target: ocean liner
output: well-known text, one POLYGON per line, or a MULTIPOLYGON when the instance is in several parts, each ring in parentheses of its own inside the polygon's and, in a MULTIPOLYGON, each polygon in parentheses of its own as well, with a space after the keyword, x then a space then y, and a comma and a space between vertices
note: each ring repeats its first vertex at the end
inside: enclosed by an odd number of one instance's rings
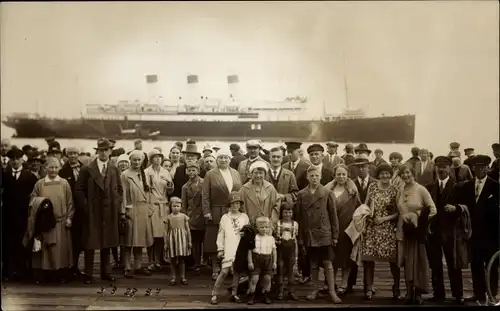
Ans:
MULTIPOLYGON (((187 82, 190 90, 186 96, 169 101, 155 94, 150 94, 150 101, 123 101, 110 105, 87 105, 79 118, 56 118, 43 116, 39 114, 17 113, 4 117, 2 123, 16 131, 15 137, 34 138, 53 136, 59 138, 82 138, 95 139, 103 136, 114 139, 133 139, 182 140, 187 137, 199 140, 241 141, 256 138, 266 141, 279 141, 294 140, 312 142, 321 142, 332 140, 340 143, 349 142, 384 143, 413 143, 415 134, 415 115, 366 117, 363 110, 346 108, 340 115, 328 115, 324 107, 321 116, 313 118, 307 116, 308 99, 300 96, 290 97, 280 101, 243 101, 236 96, 239 78, 236 74, 227 77, 229 95, 227 99, 208 98, 197 94, 198 75, 187 75, 187 82)), ((158 75, 147 75, 146 80, 151 93, 158 81, 158 75)))

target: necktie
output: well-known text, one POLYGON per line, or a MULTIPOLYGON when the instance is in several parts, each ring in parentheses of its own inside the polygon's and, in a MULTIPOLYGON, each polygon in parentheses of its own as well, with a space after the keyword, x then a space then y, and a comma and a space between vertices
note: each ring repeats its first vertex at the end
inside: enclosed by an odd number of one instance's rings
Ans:
POLYGON ((81 169, 77 166, 75 167, 73 167, 73 172, 75 180, 76 181, 78 180, 79 174, 79 169, 81 169))
POLYGON ((480 188, 481 182, 479 179, 476 184, 475 195, 476 202, 478 201, 480 194, 480 188))
POLYGON ((442 193, 444 189, 444 182, 442 181, 440 181, 440 188, 439 186, 440 190, 440 193, 442 193))
POLYGON ((17 180, 19 175, 20 171, 13 171, 13 176, 15 180, 17 180))
POLYGON ((293 162, 292 161, 290 166, 291 168, 292 173, 293 172, 295 168, 295 163, 293 162))
POLYGON ((362 182, 362 189, 365 190, 366 189, 366 185, 367 183, 365 178, 362 182))
POLYGON ((273 175, 275 180, 277 180, 277 170, 273 170, 273 175))
POLYGON ((104 178, 106 175, 106 164, 103 164, 102 171, 101 170, 101 174, 104 178))

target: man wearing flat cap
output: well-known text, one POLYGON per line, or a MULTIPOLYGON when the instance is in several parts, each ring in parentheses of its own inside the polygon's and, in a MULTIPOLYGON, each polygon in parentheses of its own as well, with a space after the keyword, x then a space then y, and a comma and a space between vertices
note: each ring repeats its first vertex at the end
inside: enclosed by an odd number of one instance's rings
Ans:
POLYGON ((246 158, 240 151, 240 147, 238 144, 232 143, 229 148, 232 156, 229 166, 234 169, 237 170, 241 162, 245 160, 246 158))
MULTIPOLYGON (((328 183, 333 180, 334 176, 333 170, 330 168, 323 165, 324 150, 325 151, 323 146, 319 144, 312 144, 307 148, 307 152, 308 152, 311 165, 317 167, 321 172, 321 177, 320 184, 324 186, 328 183)), ((298 184, 307 186, 309 184, 307 180, 307 173, 301 177, 302 181, 298 181, 298 184)))
POLYGON ((251 164, 252 164, 259 160, 265 162, 270 167, 269 163, 262 158, 261 153, 262 148, 262 144, 260 140, 248 140, 246 143, 247 154, 248 158, 242 161, 241 162, 238 168, 238 172, 239 172, 242 184, 244 184, 251 179, 249 168, 251 164))
POLYGON ((463 164, 467 166, 472 170, 472 167, 470 162, 473 157, 475 156, 475 152, 474 148, 469 148, 471 147, 464 149, 464 153, 467 158, 463 161, 463 164))
MULTIPOLYGON (((477 155, 470 161, 473 168, 475 178, 464 183, 460 192, 461 196, 461 203, 467 206, 470 214, 471 222, 471 230, 472 234, 469 243, 471 254, 471 269, 473 281, 473 290, 474 294, 472 300, 484 303, 486 299, 486 289, 485 270, 491 258, 500 247, 499 240, 499 182, 487 176, 488 168, 492 159, 486 155, 477 155)), ((497 296, 498 282, 498 261, 495 261, 490 274, 491 288, 493 296, 497 296)))
POLYGON ((81 223, 82 225, 82 237, 81 246, 84 250, 85 272, 85 284, 92 284, 94 256, 94 250, 100 250, 100 274, 102 280, 111 281, 116 280, 110 275, 111 271, 110 253, 111 249, 119 245, 119 231, 118 227, 120 218, 124 219, 125 215, 120 215, 123 196, 123 189, 121 181, 119 169, 109 161, 112 145, 107 138, 99 138, 95 149, 97 153, 97 158, 88 165, 80 168, 74 191, 76 199, 76 209, 81 211, 85 216, 81 223))
POLYGON ((327 146, 326 153, 323 158, 323 165, 331 169, 332 169, 337 165, 345 162, 344 161, 337 153, 338 145, 338 144, 334 142, 327 142, 326 145, 327 146))
POLYGON ((497 181, 500 181, 500 144, 498 143, 494 143, 496 144, 492 144, 492 146, 493 154, 495 158, 489 170, 488 176, 493 179, 497 181))
POLYGON ((6 169, 2 171, 2 180, 1 184, 2 192, 2 245, 3 275, 6 279, 21 280, 29 276, 29 268, 31 265, 31 252, 24 247, 22 241, 27 228, 28 216, 30 197, 37 179, 30 171, 23 168, 23 151, 16 146, 12 146, 6 155, 9 159, 9 165, 6 169))
POLYGON ((446 294, 444 285, 443 264, 443 253, 447 264, 449 278, 451 286, 451 291, 456 303, 459 304, 464 304, 463 291, 462 269, 468 269, 468 258, 464 258, 460 255, 466 253, 468 248, 465 227, 465 223, 470 220, 465 216, 468 210, 464 205, 459 205, 460 185, 450 178, 450 169, 452 162, 449 157, 439 156, 434 161, 437 173, 436 179, 426 187, 436 205, 437 213, 430 222, 430 232, 426 244, 427 255, 432 273, 432 277, 433 297, 430 299, 436 302, 444 302, 446 294))
POLYGON ((297 183, 298 188, 300 190, 306 187, 308 183, 305 175, 309 166, 310 166, 310 162, 300 158, 300 152, 302 143, 298 142, 286 142, 287 151, 289 158, 289 162, 282 164, 284 168, 289 170, 294 173, 297 183))
MULTIPOLYGON (((77 198, 76 197, 75 186, 80 174, 80 170, 85 165, 79 161, 79 151, 77 147, 71 146, 66 149, 66 154, 69 160, 64 164, 59 172, 59 176, 67 180, 72 191, 73 197, 73 202, 76 202, 77 198)), ((81 242, 83 238, 82 233, 82 229, 83 213, 82 209, 76 208, 73 219, 71 230, 73 254, 73 261, 72 271, 75 276, 83 275, 78 268, 78 264, 80 253, 84 250, 81 246, 81 242)))

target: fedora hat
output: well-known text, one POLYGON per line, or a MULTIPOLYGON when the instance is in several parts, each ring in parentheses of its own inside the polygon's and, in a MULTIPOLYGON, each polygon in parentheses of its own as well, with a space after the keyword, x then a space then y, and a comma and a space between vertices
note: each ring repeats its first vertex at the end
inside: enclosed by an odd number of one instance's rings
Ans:
POLYGON ((19 159, 23 157, 24 153, 23 151, 16 146, 12 146, 10 150, 6 153, 6 156, 10 159, 19 159))
POLYGON ((112 147, 112 145, 110 141, 106 138, 99 138, 97 141, 97 147, 93 149, 98 150, 104 150, 111 149, 112 147))
POLYGON ((363 153, 356 155, 354 162, 353 161, 352 165, 362 165, 370 163, 368 156, 364 153, 363 153))
POLYGON ((372 151, 369 149, 365 143, 361 143, 355 148, 355 152, 357 153, 361 152, 365 152, 369 154, 371 154, 372 151))
POLYGON ((194 154, 198 156, 199 158, 201 155, 202 154, 198 152, 198 149, 196 144, 188 143, 190 144, 186 144, 185 150, 182 151, 183 154, 194 154))

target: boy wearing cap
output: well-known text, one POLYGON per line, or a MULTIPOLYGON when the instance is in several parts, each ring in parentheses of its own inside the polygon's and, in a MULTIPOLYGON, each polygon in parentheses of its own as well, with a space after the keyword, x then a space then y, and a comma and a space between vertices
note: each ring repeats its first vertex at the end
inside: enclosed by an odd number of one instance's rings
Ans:
POLYGON ((334 252, 333 247, 337 245, 339 233, 338 220, 333 193, 320 184, 321 173, 318 167, 312 166, 307 170, 308 187, 299 191, 296 204, 296 219, 299 224, 299 245, 303 252, 307 254, 310 260, 312 279, 316 288, 314 291, 307 296, 307 300, 315 300, 319 292, 319 266, 322 265, 325 270, 325 278, 328 284, 330 296, 335 303, 342 303, 335 291, 335 277, 332 263, 334 256, 334 252))
POLYGON ((205 232, 205 222, 203 214, 202 201, 202 191, 203 179, 199 176, 200 168, 198 163, 191 161, 186 164, 186 172, 189 178, 189 180, 182 186, 181 195, 183 212, 189 217, 189 224, 191 233, 192 245, 192 254, 194 261, 194 268, 196 273, 200 272, 202 252, 202 248, 205 232))
POLYGON ((30 254, 24 247, 22 243, 22 239, 27 227, 28 214, 29 208, 30 196, 38 179, 29 170, 23 169, 23 151, 14 146, 5 154, 9 159, 9 166, 2 171, 2 216, 3 276, 7 279, 14 279, 27 277, 29 272, 30 254))
POLYGON ((467 233, 464 229, 468 220, 463 215, 462 208, 467 209, 465 206, 458 206, 457 201, 460 191, 460 187, 450 176, 451 158, 440 156, 435 159, 435 163, 437 174, 437 178, 426 187, 436 205, 437 213, 430 223, 430 233, 428 236, 426 246, 427 254, 432 274, 433 297, 430 299, 436 302, 440 302, 445 300, 445 292, 443 270, 443 252, 447 265, 449 278, 451 285, 451 290, 457 304, 464 304, 463 291, 462 269, 468 268, 468 260, 460 255, 467 252, 467 233), (450 209, 454 209, 453 213, 450 209))
MULTIPOLYGON (((460 192, 461 196, 460 203, 464 204, 468 207, 471 219, 471 230, 472 234, 469 243, 471 251, 471 269, 473 281, 473 288, 474 296, 470 298, 475 301, 479 301, 483 303, 486 299, 485 269, 493 255, 500 249, 499 236, 499 182, 487 176, 488 168, 491 161, 490 157, 486 155, 477 155, 471 160, 475 176, 475 178, 464 183, 460 192)), ((490 276, 490 282, 492 294, 496 297, 498 286, 498 261, 494 261, 490 276)))

